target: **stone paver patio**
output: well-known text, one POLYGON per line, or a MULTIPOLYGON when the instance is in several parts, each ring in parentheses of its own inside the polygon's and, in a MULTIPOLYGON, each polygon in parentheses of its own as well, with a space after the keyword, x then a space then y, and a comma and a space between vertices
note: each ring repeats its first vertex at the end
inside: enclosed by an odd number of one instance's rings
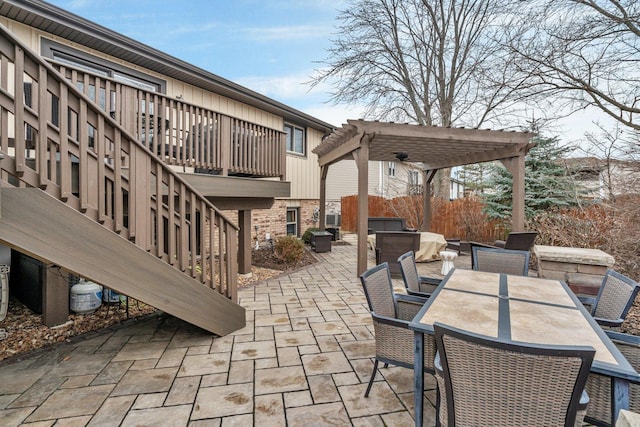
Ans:
MULTIPOLYGON (((217 337, 165 314, 129 322, 120 327, 99 332, 67 344, 0 363, 0 425, 5 426, 225 426, 413 426, 413 375, 411 370, 392 366, 380 370, 369 397, 363 396, 371 373, 375 351, 373 329, 362 289, 356 274, 356 245, 335 245, 329 253, 317 254, 320 262, 307 268, 243 288, 239 292, 240 304, 246 308, 247 326, 226 337, 217 337)), ((429 374, 425 380, 425 425, 435 425, 435 381, 429 374)), ((439 277, 440 262, 418 264, 422 274, 439 277)), ((461 256, 455 264, 469 264, 469 256, 461 256)))

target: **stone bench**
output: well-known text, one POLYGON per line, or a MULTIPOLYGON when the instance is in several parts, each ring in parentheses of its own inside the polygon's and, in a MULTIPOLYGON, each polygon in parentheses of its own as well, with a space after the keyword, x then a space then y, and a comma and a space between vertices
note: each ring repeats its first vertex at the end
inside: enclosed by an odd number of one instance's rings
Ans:
POLYGON ((613 266, 615 261, 612 256, 600 250, 582 248, 535 245, 533 250, 538 262, 538 277, 565 281, 577 295, 597 295, 600 286, 607 269, 613 266))

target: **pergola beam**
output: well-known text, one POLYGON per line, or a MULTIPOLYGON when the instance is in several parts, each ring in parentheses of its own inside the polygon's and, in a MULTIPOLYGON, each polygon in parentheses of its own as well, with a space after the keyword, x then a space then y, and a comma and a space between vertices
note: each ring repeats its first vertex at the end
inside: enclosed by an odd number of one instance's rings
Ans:
POLYGON ((522 146, 514 146, 482 152, 473 151, 473 153, 462 156, 454 157, 447 159, 441 159, 431 162, 423 162, 426 169, 437 169, 448 168, 456 166, 462 166, 472 164, 481 163, 503 158, 507 158, 520 155, 519 154, 522 150, 522 146))

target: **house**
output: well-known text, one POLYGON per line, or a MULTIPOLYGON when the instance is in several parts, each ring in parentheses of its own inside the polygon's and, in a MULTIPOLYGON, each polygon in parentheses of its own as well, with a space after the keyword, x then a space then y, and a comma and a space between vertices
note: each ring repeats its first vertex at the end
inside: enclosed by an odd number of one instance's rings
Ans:
MULTIPOLYGON (((368 172, 368 194, 389 199, 410 195, 423 195, 423 176, 420 164, 397 160, 398 161, 370 161, 368 172)), ((340 226, 341 197, 358 194, 357 168, 353 160, 341 160, 334 165, 327 174, 326 226, 340 226)), ((460 168, 452 168, 450 183, 450 200, 465 197, 465 186, 463 180, 459 179, 457 172, 460 168)))
MULTIPOLYGON (((368 171, 368 194, 389 199, 402 196, 422 194, 422 187, 423 177, 418 164, 399 161, 370 161, 368 171)), ((356 164, 353 160, 341 160, 330 169, 327 175, 326 203, 327 221, 327 226, 337 225, 336 215, 340 214, 342 197, 358 194, 358 176, 356 164)))
POLYGON ((601 159, 594 157, 564 158, 564 165, 575 181, 576 185, 581 192, 581 198, 597 201, 625 195, 640 195, 640 163, 636 161, 613 159, 601 159))
POLYGON ((317 156, 311 152, 332 125, 40 0, 8 0, 0 3, 0 119, 0 243, 41 262, 44 270, 42 309, 46 324, 66 321, 68 296, 53 269, 78 275, 140 300, 215 333, 224 334, 245 326, 244 311, 236 302, 236 275, 250 271, 250 255, 255 239, 300 233, 313 223, 319 197, 317 156))

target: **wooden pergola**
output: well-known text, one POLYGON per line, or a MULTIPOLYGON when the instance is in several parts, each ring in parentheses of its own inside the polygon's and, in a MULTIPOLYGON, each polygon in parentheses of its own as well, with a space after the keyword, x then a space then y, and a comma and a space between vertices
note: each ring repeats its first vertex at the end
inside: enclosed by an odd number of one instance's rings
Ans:
POLYGON ((423 231, 430 230, 431 214, 431 198, 429 189, 436 172, 440 169, 469 164, 500 160, 513 176, 512 229, 516 231, 524 231, 524 178, 525 156, 531 145, 530 140, 535 134, 526 132, 500 131, 458 128, 451 128, 357 120, 348 120, 346 124, 326 137, 313 151, 317 155, 321 170, 320 193, 320 229, 325 230, 326 179, 329 166, 343 159, 354 159, 358 170, 358 202, 357 221, 358 251, 357 274, 362 274, 367 268, 368 173, 368 161, 396 161, 400 160, 423 164, 424 218, 423 231))

